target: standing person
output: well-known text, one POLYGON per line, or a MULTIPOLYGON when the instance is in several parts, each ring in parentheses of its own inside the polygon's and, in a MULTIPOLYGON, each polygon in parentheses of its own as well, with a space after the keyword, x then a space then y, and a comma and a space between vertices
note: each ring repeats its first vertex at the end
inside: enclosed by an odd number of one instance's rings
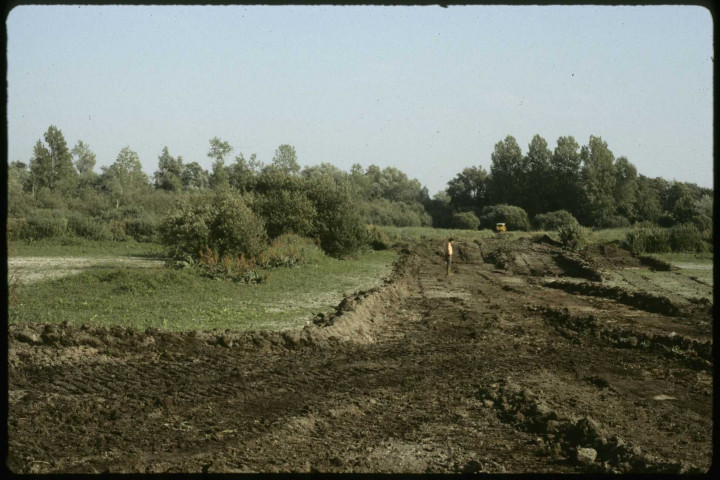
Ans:
POLYGON ((446 273, 446 277, 451 275, 451 267, 453 251, 453 244, 454 238, 450 237, 447 242, 445 248, 446 273))

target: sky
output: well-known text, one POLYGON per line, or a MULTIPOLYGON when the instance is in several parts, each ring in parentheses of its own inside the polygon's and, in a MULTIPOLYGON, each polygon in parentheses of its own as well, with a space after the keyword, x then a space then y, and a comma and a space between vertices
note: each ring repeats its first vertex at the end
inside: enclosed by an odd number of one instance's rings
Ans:
POLYGON ((51 124, 61 129, 70 148, 82 139, 97 155, 96 171, 113 163, 125 145, 138 153, 145 172, 152 176, 165 145, 171 154, 210 169, 209 140, 217 136, 235 148, 231 156, 257 154, 258 160, 269 164, 279 144, 294 145, 301 166, 331 163, 346 171, 354 164, 396 167, 428 188, 431 195, 446 188, 447 182, 466 167, 481 166, 489 172, 494 145, 511 134, 525 153, 533 136, 539 133, 553 150, 559 137, 571 135, 584 146, 592 135, 602 137, 616 157, 625 156, 643 175, 713 187, 713 26, 710 11, 698 6, 405 6, 17 6, 7 15, 7 107, 8 161, 30 161, 34 146, 51 124))

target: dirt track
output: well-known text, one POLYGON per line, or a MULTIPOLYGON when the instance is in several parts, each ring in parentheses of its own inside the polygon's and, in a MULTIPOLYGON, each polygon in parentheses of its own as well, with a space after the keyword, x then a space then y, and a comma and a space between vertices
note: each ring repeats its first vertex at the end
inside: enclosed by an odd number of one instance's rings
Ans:
POLYGON ((646 291, 632 277, 649 268, 617 248, 582 259, 547 241, 497 239, 457 246, 456 275, 445 279, 439 244, 430 242, 407 246, 386 286, 344 300, 334 318, 321 318, 301 332, 242 334, 227 332, 170 333, 44 325, 11 326, 9 330, 9 468, 16 472, 364 472, 706 472, 712 460, 712 303, 712 287, 678 277, 685 290, 698 293, 688 297, 646 291), (605 285, 602 279, 626 271, 627 288, 605 285))

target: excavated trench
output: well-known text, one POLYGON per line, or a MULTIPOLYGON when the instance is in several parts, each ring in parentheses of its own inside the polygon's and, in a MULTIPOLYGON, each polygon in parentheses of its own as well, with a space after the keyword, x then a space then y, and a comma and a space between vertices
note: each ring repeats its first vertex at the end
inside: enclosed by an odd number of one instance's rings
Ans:
POLYGON ((547 238, 514 240, 500 237, 474 243, 458 244, 453 276, 445 278, 441 244, 426 241, 404 247, 393 273, 383 286, 344 298, 333 315, 319 315, 305 329, 288 332, 172 332, 44 324, 10 325, 8 335, 8 467, 16 473, 250 473, 254 472, 459 473, 697 473, 709 470, 712 458, 712 304, 689 309, 645 292, 619 291, 602 283, 606 272, 626 267, 651 268, 614 247, 579 254, 567 251, 547 238))

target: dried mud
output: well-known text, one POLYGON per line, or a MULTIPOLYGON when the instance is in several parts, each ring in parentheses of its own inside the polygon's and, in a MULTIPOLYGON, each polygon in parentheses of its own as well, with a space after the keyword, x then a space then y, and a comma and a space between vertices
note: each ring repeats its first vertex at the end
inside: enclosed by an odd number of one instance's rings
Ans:
POLYGON ((649 293, 631 292, 643 301, 627 301, 628 292, 603 285, 604 273, 624 268, 650 268, 614 246, 580 256, 546 240, 499 238, 458 245, 453 277, 445 278, 442 245, 428 241, 404 247, 393 274, 383 286, 345 298, 333 316, 318 316, 304 330, 274 333, 217 331, 177 333, 45 324, 10 325, 8 335, 8 468, 17 473, 169 472, 242 473, 256 472, 523 473, 701 473, 709 470, 712 458, 712 304, 689 309, 693 299, 680 306, 649 293))

